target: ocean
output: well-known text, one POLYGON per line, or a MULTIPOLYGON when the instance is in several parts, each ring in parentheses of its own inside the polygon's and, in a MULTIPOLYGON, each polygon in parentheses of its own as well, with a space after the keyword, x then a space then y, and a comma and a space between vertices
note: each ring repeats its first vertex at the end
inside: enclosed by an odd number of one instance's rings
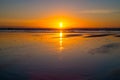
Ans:
POLYGON ((11 31, 9 30, 5 31, 1 30, 0 33, 0 80, 120 80, 120 31, 106 31, 102 30, 98 31, 80 30, 69 31, 61 30, 54 31, 53 29, 52 31, 46 30, 42 30, 34 31, 36 30, 24 31, 16 31, 18 30, 11 31))

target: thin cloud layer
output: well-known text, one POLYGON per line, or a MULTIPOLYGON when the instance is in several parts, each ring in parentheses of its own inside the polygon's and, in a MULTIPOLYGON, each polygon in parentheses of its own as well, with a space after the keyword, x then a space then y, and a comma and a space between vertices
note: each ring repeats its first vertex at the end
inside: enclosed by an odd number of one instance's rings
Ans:
POLYGON ((118 10, 104 10, 100 9, 102 10, 88 10, 80 11, 80 13, 89 14, 106 14, 115 13, 119 13, 120 11, 118 10))

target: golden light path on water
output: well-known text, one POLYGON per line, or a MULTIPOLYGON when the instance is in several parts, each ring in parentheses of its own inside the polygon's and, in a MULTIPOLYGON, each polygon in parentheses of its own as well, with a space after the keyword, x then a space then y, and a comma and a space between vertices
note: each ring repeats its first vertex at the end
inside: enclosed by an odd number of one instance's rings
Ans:
POLYGON ((63 49, 64 49, 63 44, 63 33, 61 29, 59 35, 60 39, 59 37, 59 44, 60 46, 59 49, 61 53, 63 49))
POLYGON ((60 22, 59 25, 60 29, 59 38, 60 39, 59 42, 60 47, 59 48, 60 52, 62 52, 63 48, 64 50, 63 43, 63 30, 62 32, 63 26, 63 22, 60 22))

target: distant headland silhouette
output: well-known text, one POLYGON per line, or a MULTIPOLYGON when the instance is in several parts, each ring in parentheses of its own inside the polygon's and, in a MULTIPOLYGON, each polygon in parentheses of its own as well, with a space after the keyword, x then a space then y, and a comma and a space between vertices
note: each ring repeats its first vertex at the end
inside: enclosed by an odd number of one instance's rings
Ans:
MULTIPOLYGON (((65 30, 80 30, 93 31, 120 31, 120 28, 69 28, 67 29, 62 29, 65 30)), ((40 30, 59 30, 61 29, 53 28, 6 28, 2 27, 1 29, 0 27, 1 32, 3 30, 17 30, 15 31, 20 30, 26 30, 24 31, 29 30, 37 30, 35 31, 40 30)))

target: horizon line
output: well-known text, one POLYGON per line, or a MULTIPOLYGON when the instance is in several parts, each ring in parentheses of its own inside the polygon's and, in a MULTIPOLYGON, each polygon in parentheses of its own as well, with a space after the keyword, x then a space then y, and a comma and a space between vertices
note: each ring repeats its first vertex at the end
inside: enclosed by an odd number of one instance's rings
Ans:
POLYGON ((109 30, 120 31, 120 27, 108 28, 68 28, 64 29, 54 28, 24 28, 26 27, 22 28, 11 28, 13 27, 9 28, 11 27, 6 28, 8 27, 3 28, 5 27, 0 27, 0 30, 109 30))

